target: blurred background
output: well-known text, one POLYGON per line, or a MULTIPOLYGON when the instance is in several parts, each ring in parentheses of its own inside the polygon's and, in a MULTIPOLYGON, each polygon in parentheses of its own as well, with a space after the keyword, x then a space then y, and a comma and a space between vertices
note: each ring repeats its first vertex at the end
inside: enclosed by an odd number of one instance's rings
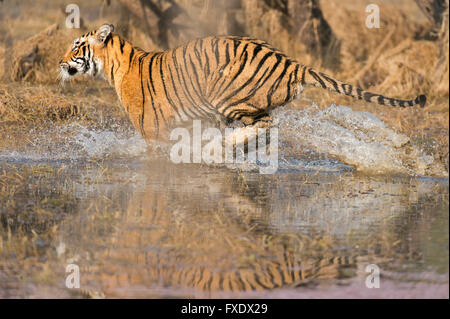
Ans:
POLYGON ((399 96, 415 95, 419 90, 433 98, 448 96, 448 11, 443 0, 398 0, 394 1, 336 0, 99 0, 76 2, 80 10, 80 29, 70 30, 65 27, 67 1, 62 0, 48 1, 19 1, 3 0, 0 5, 1 32, 0 39, 0 57, 3 66, 2 77, 4 81, 26 79, 44 83, 55 81, 55 57, 60 56, 75 36, 98 27, 104 22, 113 23, 116 27, 116 32, 127 38, 136 45, 150 51, 162 50, 179 46, 191 39, 209 35, 245 35, 263 39, 303 63, 320 67, 346 80, 353 80, 364 88, 375 87, 384 93, 399 96), (380 7, 380 28, 366 28, 365 22, 370 12, 366 12, 366 7, 373 2, 380 7))

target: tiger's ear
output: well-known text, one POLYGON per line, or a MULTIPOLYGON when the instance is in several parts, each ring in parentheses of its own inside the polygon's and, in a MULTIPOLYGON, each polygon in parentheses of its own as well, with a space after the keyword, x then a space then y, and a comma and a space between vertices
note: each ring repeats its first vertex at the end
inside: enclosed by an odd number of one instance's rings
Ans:
POLYGON ((104 24, 97 30, 96 35, 97 39, 101 42, 105 42, 105 41, 108 37, 114 30, 114 26, 111 24, 104 24))

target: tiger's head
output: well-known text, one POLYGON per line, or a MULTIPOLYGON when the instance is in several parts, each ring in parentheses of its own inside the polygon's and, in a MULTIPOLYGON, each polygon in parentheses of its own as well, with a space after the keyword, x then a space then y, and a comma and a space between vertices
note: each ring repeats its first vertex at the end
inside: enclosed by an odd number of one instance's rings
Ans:
POLYGON ((85 34, 80 37, 75 39, 69 50, 60 61, 60 77, 62 81, 68 80, 77 75, 86 74, 93 76, 95 76, 103 70, 103 64, 105 52, 105 44, 114 30, 114 26, 111 24, 104 24, 98 29, 85 34))

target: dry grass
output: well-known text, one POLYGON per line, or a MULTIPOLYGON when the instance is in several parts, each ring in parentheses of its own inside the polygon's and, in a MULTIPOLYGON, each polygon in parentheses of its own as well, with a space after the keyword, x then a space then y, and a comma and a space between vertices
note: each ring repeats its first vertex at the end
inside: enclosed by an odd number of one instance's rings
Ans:
POLYGON ((81 113, 81 106, 76 104, 67 98, 44 87, 19 87, 11 85, 0 85, 0 122, 3 126, 9 123, 25 123, 33 121, 40 120, 47 118, 59 121, 77 115, 81 113))
POLYGON ((58 73, 58 61, 65 52, 70 43, 71 39, 75 36, 74 32, 61 31, 57 24, 54 24, 32 37, 22 41, 17 42, 14 46, 13 51, 13 63, 10 76, 12 81, 17 81, 24 80, 35 83, 53 83, 57 81, 58 73), (55 43, 67 43, 67 45, 61 45, 55 46, 55 43))
MULTIPOLYGON (((420 93, 428 95, 430 106, 444 102, 442 98, 448 97, 448 77, 445 85, 441 82, 436 83, 435 72, 439 59, 439 41, 420 40, 429 28, 428 21, 413 19, 402 10, 385 8, 382 9, 380 29, 369 29, 365 27, 365 15, 362 9, 356 10, 339 9, 328 5, 327 8, 334 11, 328 16, 329 21, 339 38, 343 39, 342 44, 342 71, 335 75, 344 80, 359 84, 364 89, 368 89, 399 98, 413 97, 420 93), (384 40, 385 44, 378 57, 374 59, 368 70, 357 79, 355 77, 366 65, 376 53, 384 40), (391 37, 389 31, 393 31, 391 37)), ((438 80, 445 83, 444 78, 438 80)))

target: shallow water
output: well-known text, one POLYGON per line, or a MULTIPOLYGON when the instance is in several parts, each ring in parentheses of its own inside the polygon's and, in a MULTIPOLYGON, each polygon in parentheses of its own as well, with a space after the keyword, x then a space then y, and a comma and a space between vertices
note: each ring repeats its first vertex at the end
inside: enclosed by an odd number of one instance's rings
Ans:
MULTIPOLYGON (((325 117, 334 117, 335 125, 340 114, 347 114, 347 123, 335 131, 360 143, 370 152, 391 147, 403 138, 394 132, 377 130, 384 124, 365 120, 343 108, 330 110, 319 119, 320 125, 312 128, 324 143, 317 143, 311 151, 297 153, 290 143, 298 136, 289 131, 295 121, 281 123, 282 158, 278 172, 272 175, 260 175, 257 170, 233 169, 194 164, 175 165, 163 158, 154 158, 146 153, 146 146, 133 130, 111 126, 93 129, 76 123, 63 127, 32 131, 33 140, 24 144, 14 143, 0 151, 0 297, 76 297, 293 297, 427 297, 448 298, 448 227, 448 179, 389 174, 373 175, 357 172, 358 165, 350 167, 324 151, 325 137, 318 128, 328 126, 325 117), (368 264, 376 264, 381 272, 380 289, 368 289, 365 284, 368 264), (80 289, 66 288, 66 266, 76 264, 80 270, 80 289), (368 131, 382 136, 389 144, 370 140, 368 131)), ((278 119, 295 118, 282 112, 278 119)), ((10 135, 11 141, 27 134, 10 135)), ((339 152, 336 145, 330 152, 339 152)))
MULTIPOLYGON (((354 170, 371 174, 396 174, 443 177, 448 177, 448 173, 439 161, 416 145, 412 144, 407 136, 396 132, 378 118, 370 113, 354 111, 347 107, 332 105, 323 111, 313 106, 301 111, 287 106, 272 111, 273 127, 278 129, 278 158, 276 166, 281 169, 309 169, 327 171, 345 171, 354 170)), ((104 120, 102 115, 102 123, 95 126, 74 122, 61 126, 50 123, 29 128, 22 127, 0 135, 4 141, 0 141, 0 160, 15 161, 62 161, 99 160, 123 158, 146 160, 149 149, 145 142, 133 128, 117 121, 114 117, 104 120)), ((242 164, 225 165, 231 169, 254 171, 264 166, 260 163, 247 162, 242 164)), ((168 159, 172 144, 155 143, 152 148, 156 147, 168 159)))

